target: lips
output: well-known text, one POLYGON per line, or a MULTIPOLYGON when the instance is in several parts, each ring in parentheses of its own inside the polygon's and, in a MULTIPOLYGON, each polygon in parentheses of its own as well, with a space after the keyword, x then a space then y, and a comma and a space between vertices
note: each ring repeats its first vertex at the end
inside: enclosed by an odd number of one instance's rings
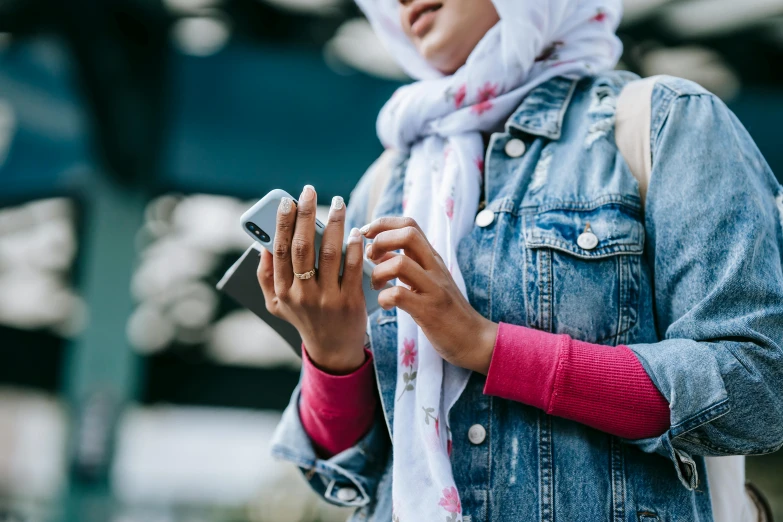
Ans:
POLYGON ((409 24, 411 29, 421 17, 426 14, 436 11, 442 7, 442 3, 432 2, 420 2, 413 6, 408 18, 409 24))

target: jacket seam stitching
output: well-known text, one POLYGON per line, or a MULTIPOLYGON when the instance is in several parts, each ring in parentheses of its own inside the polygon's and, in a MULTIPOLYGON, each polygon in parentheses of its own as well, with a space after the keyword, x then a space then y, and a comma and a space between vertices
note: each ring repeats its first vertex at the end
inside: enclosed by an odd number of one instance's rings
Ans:
POLYGON ((728 398, 724 398, 718 402, 707 407, 693 415, 687 419, 671 427, 669 432, 673 433, 672 439, 675 439, 698 428, 727 414, 731 410, 728 398))
POLYGON ((638 212, 641 218, 641 207, 639 198, 636 196, 631 196, 623 194, 607 194, 589 201, 558 201, 544 204, 516 206, 512 201, 510 206, 503 205, 501 208, 493 208, 492 210, 497 213, 508 213, 515 216, 522 215, 533 215, 541 213, 560 210, 587 211, 597 210, 601 207, 609 205, 620 205, 630 210, 638 212))

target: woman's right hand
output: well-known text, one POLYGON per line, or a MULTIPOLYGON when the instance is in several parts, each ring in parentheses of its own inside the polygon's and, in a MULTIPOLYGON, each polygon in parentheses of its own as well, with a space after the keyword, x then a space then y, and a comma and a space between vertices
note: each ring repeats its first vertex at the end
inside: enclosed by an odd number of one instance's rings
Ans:
POLYGON ((318 367, 330 373, 345 374, 357 369, 365 362, 364 341, 367 317, 362 287, 363 240, 357 228, 352 230, 347 243, 342 278, 339 274, 345 219, 345 206, 342 198, 338 196, 333 199, 321 244, 317 275, 309 279, 294 278, 294 273, 306 273, 315 267, 315 247, 316 193, 311 185, 304 188, 296 207, 290 198, 283 198, 278 209, 273 254, 263 249, 257 275, 265 298, 267 310, 274 315, 289 322, 298 330, 312 362, 318 367))

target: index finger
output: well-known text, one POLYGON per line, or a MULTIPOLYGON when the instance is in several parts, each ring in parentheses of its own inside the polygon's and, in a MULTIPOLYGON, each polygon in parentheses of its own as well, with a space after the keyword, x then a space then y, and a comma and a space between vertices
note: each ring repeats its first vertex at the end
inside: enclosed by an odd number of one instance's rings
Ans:
POLYGON ((366 225, 360 229, 361 234, 370 239, 372 239, 381 232, 409 227, 415 228, 424 236, 423 232, 416 221, 412 217, 398 216, 385 216, 377 219, 366 225))
POLYGON ((322 289, 328 289, 335 290, 339 288, 339 278, 340 266, 343 255, 342 251, 345 214, 345 205, 342 197, 336 195, 332 201, 326 226, 324 230, 319 254, 318 273, 318 281, 322 289))
POLYGON ((437 254, 416 221, 409 217, 382 217, 367 225, 361 230, 366 237, 374 240, 367 248, 367 258, 374 261, 396 250, 403 249, 405 254, 427 269, 431 267, 437 258, 437 254))

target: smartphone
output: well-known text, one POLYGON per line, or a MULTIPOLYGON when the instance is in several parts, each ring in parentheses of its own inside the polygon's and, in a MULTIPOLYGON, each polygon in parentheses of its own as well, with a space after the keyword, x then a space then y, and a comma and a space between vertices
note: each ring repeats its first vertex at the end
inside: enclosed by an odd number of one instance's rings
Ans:
MULTIPOLYGON (((296 202, 295 198, 282 189, 276 189, 271 191, 255 204, 241 216, 240 223, 244 231, 267 250, 273 254, 274 235, 276 228, 277 210, 282 198, 287 197, 296 202)), ((371 275, 375 265, 367 259, 363 259, 363 273, 362 286, 368 315, 381 307, 378 303, 378 295, 383 289, 374 290, 371 286, 371 275)), ((314 238, 315 248, 315 263, 317 269, 320 248, 325 227, 317 218, 315 224, 316 229, 314 238)), ((342 274, 343 264, 341 259, 340 274, 342 274)), ((344 242, 342 249, 344 254, 346 246, 344 242)), ((388 283, 384 288, 390 288, 392 284, 388 283)))

